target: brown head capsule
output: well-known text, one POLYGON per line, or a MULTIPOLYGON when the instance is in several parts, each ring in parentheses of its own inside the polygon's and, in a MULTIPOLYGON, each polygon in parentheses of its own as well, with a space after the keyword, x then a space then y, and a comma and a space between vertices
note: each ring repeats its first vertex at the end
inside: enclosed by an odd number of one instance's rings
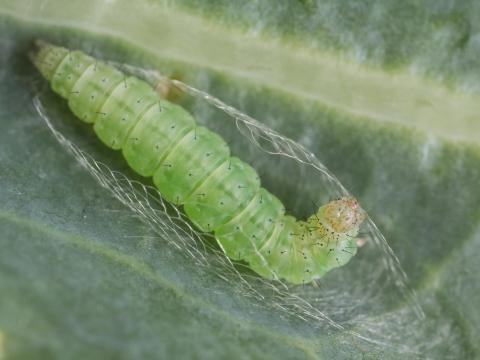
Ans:
POLYGON ((345 233, 359 227, 366 217, 366 213, 360 206, 357 200, 352 197, 342 197, 342 198, 329 202, 325 207, 324 213, 325 219, 335 232, 345 233))

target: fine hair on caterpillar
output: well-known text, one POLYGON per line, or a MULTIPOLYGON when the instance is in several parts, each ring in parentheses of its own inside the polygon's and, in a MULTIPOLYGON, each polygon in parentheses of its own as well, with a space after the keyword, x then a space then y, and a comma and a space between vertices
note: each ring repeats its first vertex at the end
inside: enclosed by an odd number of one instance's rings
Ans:
MULTIPOLYGON (((104 144, 115 150, 120 150, 131 168, 140 175, 151 178, 164 199, 182 208, 192 222, 201 231, 213 233, 219 245, 229 258, 247 262, 255 272, 267 278, 279 278, 294 284, 308 283, 321 277, 332 269, 345 265, 357 252, 355 238, 366 216, 356 200, 348 196, 323 205, 304 222, 287 214, 279 199, 262 187, 256 170, 232 154, 226 142, 218 135, 205 127, 197 125, 195 119, 183 108, 162 98, 146 83, 134 76, 127 76, 112 66, 98 61, 83 53, 43 43, 37 43, 38 51, 31 54, 31 59, 42 74, 51 84, 53 90, 66 99, 71 110, 81 121, 92 124, 96 134, 104 144)), ((168 90, 163 86, 156 86, 165 94, 168 90)))

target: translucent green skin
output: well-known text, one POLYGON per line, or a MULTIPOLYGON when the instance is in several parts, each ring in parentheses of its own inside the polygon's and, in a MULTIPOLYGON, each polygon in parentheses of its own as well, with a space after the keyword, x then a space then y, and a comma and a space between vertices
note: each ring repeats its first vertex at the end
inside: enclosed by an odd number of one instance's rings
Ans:
POLYGON ((247 261, 253 270, 267 278, 282 278, 294 284, 307 283, 324 275, 327 271, 346 264, 356 252, 356 245, 353 238, 358 229, 346 234, 333 232, 323 215, 322 208, 305 222, 286 215, 283 205, 276 197, 260 186, 260 181, 255 169, 235 157, 231 157, 228 146, 221 137, 204 127, 197 126, 191 115, 181 107, 162 99, 146 82, 134 77, 127 77, 115 68, 79 52, 44 44, 32 59, 44 77, 50 81, 53 90, 66 99, 73 113, 82 121, 93 124, 94 131, 103 142, 112 149, 121 150, 129 165, 142 176, 153 177, 153 182, 167 201, 182 206, 189 219, 201 230, 213 233, 227 256, 233 259, 247 261))

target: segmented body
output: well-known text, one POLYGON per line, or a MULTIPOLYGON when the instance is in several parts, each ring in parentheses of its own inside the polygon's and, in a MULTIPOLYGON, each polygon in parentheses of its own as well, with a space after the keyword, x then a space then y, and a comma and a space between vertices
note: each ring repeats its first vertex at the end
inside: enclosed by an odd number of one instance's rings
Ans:
POLYGON ((117 69, 80 52, 50 45, 42 45, 32 60, 57 93, 67 100, 71 110, 82 121, 93 124, 94 131, 101 140, 112 149, 121 150, 128 164, 138 173, 151 178, 164 199, 182 207, 188 218, 202 231, 213 232, 219 244, 227 256, 233 259, 246 261, 254 271, 267 278, 282 278, 292 283, 306 283, 320 277, 333 268, 345 265, 357 251, 355 237, 364 215, 358 211, 356 201, 351 198, 341 198, 322 207, 306 221, 297 221, 294 217, 287 215, 281 201, 261 186, 257 172, 250 166, 231 154, 228 146, 221 137, 204 127, 198 126, 192 116, 181 107, 159 97, 152 87, 136 77, 127 77, 117 69))

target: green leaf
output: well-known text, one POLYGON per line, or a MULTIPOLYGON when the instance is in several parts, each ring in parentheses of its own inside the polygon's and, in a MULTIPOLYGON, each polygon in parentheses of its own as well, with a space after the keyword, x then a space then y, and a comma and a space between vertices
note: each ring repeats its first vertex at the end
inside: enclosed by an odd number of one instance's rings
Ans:
MULTIPOLYGON (((134 2, 93 0, 71 3, 58 1, 0 1, 0 185, 0 358, 282 358, 417 358, 476 358, 480 353, 478 341, 480 290, 478 271, 480 247, 480 129, 478 119, 480 107, 480 48, 476 31, 480 10, 475 1, 453 6, 446 0, 420 5, 412 1, 324 2, 231 2, 181 1, 171 4, 143 0, 134 2), (427 316, 423 322, 411 320, 409 305, 402 300, 368 318, 355 330, 364 332, 370 324, 416 353, 399 353, 397 348, 358 343, 344 332, 320 332, 316 324, 283 317, 277 311, 238 294, 235 284, 226 284, 207 272, 199 272, 194 263, 154 236, 144 224, 95 182, 54 139, 33 108, 32 98, 44 85, 26 57, 33 40, 39 37, 100 56, 172 74, 216 96, 305 145, 319 157, 361 201, 393 247, 415 288, 427 316)), ((293 209, 300 191, 291 178, 273 163, 265 165, 267 185, 293 209)), ((119 155, 104 149, 84 126, 74 124, 69 134, 83 143, 93 155, 132 176, 119 155)), ((52 94, 47 95, 48 109, 62 119, 72 119, 65 104, 52 94)), ((243 149, 242 139, 233 138, 232 148, 243 149)), ((298 212, 308 211, 309 205, 299 205, 298 212)))

